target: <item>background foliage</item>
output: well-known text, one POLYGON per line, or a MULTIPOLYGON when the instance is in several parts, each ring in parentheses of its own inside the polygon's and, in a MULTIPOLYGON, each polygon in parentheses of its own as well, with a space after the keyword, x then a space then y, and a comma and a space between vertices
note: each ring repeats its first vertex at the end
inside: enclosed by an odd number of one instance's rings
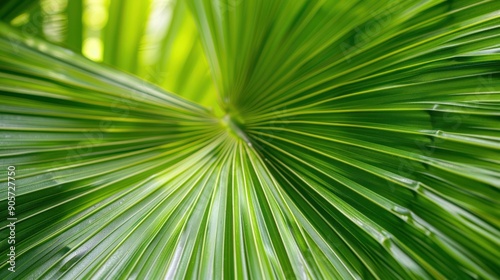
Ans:
MULTIPOLYGON (((309 1, 180 0, 174 1, 3 1, 0 11, 0 107, 1 133, 0 160, 2 166, 17 165, 17 254, 15 275, 9 272, 5 262, 0 265, 0 279, 185 279, 500 279, 499 199, 500 175, 500 106, 499 53, 500 1, 309 1)), ((0 198, 5 206, 7 187, 0 188, 0 198)), ((3 241, 0 250, 5 257, 9 247, 3 241)), ((1 236, 8 236, 8 226, 1 226, 1 236)))

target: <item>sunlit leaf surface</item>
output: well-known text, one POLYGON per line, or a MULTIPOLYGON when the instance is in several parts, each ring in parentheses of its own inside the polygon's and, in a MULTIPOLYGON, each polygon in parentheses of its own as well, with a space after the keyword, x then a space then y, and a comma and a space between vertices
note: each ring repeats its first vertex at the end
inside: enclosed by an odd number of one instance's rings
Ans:
MULTIPOLYGON (((107 23, 102 27, 102 64, 88 60, 79 54, 23 32, 23 28, 0 23, 0 161, 4 172, 0 193, 2 218, 7 216, 7 166, 16 165, 16 273, 9 272, 7 262, 0 263, 0 279, 499 279, 500 268, 500 1, 318 1, 314 0, 108 1, 107 23), (154 29, 152 18, 167 18, 154 29)), ((79 53, 85 47, 84 26, 69 20, 66 27, 74 32, 59 43, 79 53)), ((79 0, 61 12, 84 18, 79 0)), ((15 26, 14 6, 5 6, 0 16, 15 26)), ((10 234, 6 221, 0 228, 3 241, 10 234)), ((2 257, 10 251, 7 241, 0 244, 2 257)))

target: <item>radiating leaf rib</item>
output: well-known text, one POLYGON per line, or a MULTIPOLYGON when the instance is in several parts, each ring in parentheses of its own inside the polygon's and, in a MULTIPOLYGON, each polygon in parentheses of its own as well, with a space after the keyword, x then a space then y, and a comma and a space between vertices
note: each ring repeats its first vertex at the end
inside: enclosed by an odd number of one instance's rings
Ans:
MULTIPOLYGON (((135 4, 111 1, 109 22, 104 31, 104 61, 154 83, 200 105, 168 93, 140 79, 87 60, 66 50, 0 24, 0 117, 2 122, 0 162, 5 165, 16 164, 18 219, 17 275, 6 274, 7 263, 1 264, 0 278, 33 277, 48 279, 248 279, 495 279, 499 277, 500 217, 498 164, 500 159, 498 52, 499 4, 494 1, 289 1, 245 1, 175 0, 170 4, 160 0, 135 4), (123 23, 122 15, 138 15, 123 23)), ((8 226, 2 225, 0 232, 8 233, 8 226)), ((7 190, 0 190, 3 201, 7 190)), ((0 251, 9 252, 4 243, 0 251)))

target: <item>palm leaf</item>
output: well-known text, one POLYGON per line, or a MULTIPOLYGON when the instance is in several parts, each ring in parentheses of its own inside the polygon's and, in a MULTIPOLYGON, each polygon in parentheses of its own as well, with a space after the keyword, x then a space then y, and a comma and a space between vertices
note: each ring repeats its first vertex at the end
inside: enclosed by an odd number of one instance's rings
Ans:
MULTIPOLYGON (((169 50, 168 55, 163 55, 159 67, 166 67, 177 51, 170 46, 183 42, 181 29, 191 35, 193 64, 183 69, 172 82, 181 91, 195 92, 187 83, 206 76, 189 73, 206 58, 223 116, 130 75, 90 61, 63 48, 22 34, 4 24, 0 25, 0 80, 2 128, 1 165, 16 165, 16 253, 16 273, 8 272, 8 262, 1 265, 0 278, 81 279, 182 279, 186 278, 243 279, 499 279, 499 211, 500 163, 498 40, 500 3, 492 1, 362 1, 192 1, 177 3, 172 26, 158 50, 169 50)), ((121 67, 130 72, 141 72, 140 58, 133 58, 121 67)), ((130 48, 137 45, 142 31, 135 31, 130 48)), ((118 66, 119 58, 130 52, 126 50, 108 63, 118 66)), ((10 251, 5 241, 0 250, 4 256, 10 251)), ((118 20, 112 20, 109 30, 119 28, 118 20)), ((6 186, 0 190, 2 201, 6 201, 6 186)), ((9 234, 8 226, 1 227, 2 237, 9 234)), ((204 102, 213 103, 216 97, 207 97, 204 102)), ((105 41, 104 48, 117 44, 105 41)), ((199 101, 203 94, 189 99, 199 101)))

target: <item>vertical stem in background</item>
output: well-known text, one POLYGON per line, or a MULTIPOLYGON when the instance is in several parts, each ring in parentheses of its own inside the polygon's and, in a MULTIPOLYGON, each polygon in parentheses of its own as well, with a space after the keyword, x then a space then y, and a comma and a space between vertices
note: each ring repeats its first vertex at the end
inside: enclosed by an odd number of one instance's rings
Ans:
POLYGON ((83 24, 82 20, 83 0, 70 0, 67 5, 68 23, 68 27, 67 31, 66 42, 67 46, 76 52, 81 53, 82 49, 83 37, 83 24))
POLYGON ((150 0, 134 1, 136 0, 111 0, 109 8, 108 21, 103 33, 104 51, 103 61, 108 64, 116 66, 120 69, 131 73, 135 73, 138 66, 137 61, 143 35, 145 31, 149 15, 151 2, 150 0))

